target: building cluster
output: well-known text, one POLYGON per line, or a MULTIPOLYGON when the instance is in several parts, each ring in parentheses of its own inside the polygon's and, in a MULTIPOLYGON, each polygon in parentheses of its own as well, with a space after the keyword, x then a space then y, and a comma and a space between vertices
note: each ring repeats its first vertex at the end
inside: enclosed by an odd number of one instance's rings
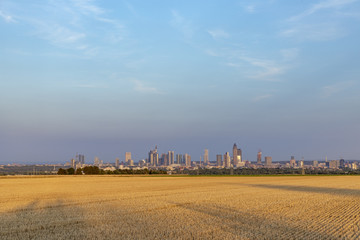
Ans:
MULTIPOLYGON (((301 169, 308 168, 314 169, 318 168, 339 169, 343 169, 347 168, 356 170, 358 167, 358 163, 354 162, 347 162, 343 159, 327 161, 327 160, 320 162, 317 160, 312 161, 296 160, 294 156, 291 157, 289 162, 273 162, 273 161, 271 156, 265 156, 263 162, 262 155, 262 150, 257 151, 256 162, 244 160, 242 151, 234 142, 231 155, 229 151, 224 154, 217 154, 215 161, 210 161, 208 148, 204 150, 204 154, 201 156, 199 161, 192 161, 190 154, 177 154, 173 151, 169 151, 159 154, 157 146, 149 152, 147 158, 136 162, 132 158, 131 152, 126 152, 124 161, 120 161, 119 157, 115 159, 115 163, 105 163, 97 157, 95 156, 93 165, 106 170, 125 169, 129 168, 133 169, 154 168, 165 168, 169 169, 182 168, 194 169, 199 168, 303 168, 301 169)), ((76 154, 76 157, 70 161, 69 165, 74 168, 84 167, 92 164, 85 164, 85 159, 84 155, 76 154)))

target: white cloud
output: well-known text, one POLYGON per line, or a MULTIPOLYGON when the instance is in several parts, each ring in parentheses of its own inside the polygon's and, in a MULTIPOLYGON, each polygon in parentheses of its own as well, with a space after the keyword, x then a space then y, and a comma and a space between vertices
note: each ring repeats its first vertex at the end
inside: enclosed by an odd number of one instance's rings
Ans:
POLYGON ((250 77, 256 79, 266 80, 273 81, 277 80, 276 77, 284 73, 285 67, 282 66, 274 62, 275 61, 261 59, 246 57, 240 57, 240 59, 252 65, 252 66, 260 68, 260 69, 261 70, 256 73, 249 76, 250 77))
POLYGON ((255 11, 255 6, 253 5, 248 5, 244 7, 245 11, 249 13, 254 13, 255 11))
POLYGON ((173 10, 171 12, 172 14, 171 25, 180 31, 186 38, 190 38, 193 36, 194 32, 194 28, 192 25, 192 23, 179 14, 177 11, 173 10))
POLYGON ((314 14, 319 11, 324 9, 335 8, 340 8, 344 6, 358 1, 359 0, 328 0, 326 1, 325 1, 315 4, 311 7, 305 11, 298 15, 294 16, 289 19, 289 21, 297 21, 307 16, 314 14))
POLYGON ((213 29, 215 30, 210 30, 206 31, 211 35, 211 37, 215 39, 215 40, 223 38, 229 38, 230 35, 225 31, 221 29, 213 29))
POLYGON ((297 48, 292 48, 288 49, 283 49, 280 51, 283 57, 284 61, 291 61, 297 58, 299 51, 299 49, 297 48))
POLYGON ((253 99, 254 102, 258 102, 272 97, 274 96, 271 94, 264 94, 266 95, 261 95, 254 98, 253 99))
POLYGON ((314 23, 311 24, 298 24, 292 27, 281 32, 280 35, 281 36, 294 39, 298 41, 327 41, 336 39, 344 36, 346 31, 335 23, 322 23, 318 24, 314 23))
POLYGON ((104 11, 103 9, 99 7, 92 3, 95 1, 91 0, 72 0, 72 3, 84 14, 91 14, 100 15, 104 13, 104 11))
POLYGON ((353 81, 346 81, 344 82, 339 82, 331 85, 325 86, 322 89, 322 97, 326 97, 324 98, 330 97, 340 92, 344 91, 348 89, 355 84, 354 83, 353 81))
POLYGON ((134 84, 135 84, 134 89, 135 91, 143 93, 161 94, 164 94, 156 88, 155 87, 145 86, 146 85, 142 82, 138 80, 133 80, 134 84))
POLYGON ((80 85, 75 85, 74 87, 78 88, 82 88, 97 89, 105 89, 109 87, 105 85, 89 84, 78 84, 80 85))
POLYGON ((4 19, 5 22, 9 23, 16 22, 13 18, 13 17, 4 13, 0 10, 0 17, 4 19))

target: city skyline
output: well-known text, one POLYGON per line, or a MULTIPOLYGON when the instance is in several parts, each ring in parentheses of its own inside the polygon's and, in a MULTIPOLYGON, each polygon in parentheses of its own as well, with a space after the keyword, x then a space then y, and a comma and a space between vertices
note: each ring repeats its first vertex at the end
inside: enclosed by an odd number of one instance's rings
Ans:
POLYGON ((194 162, 204 155, 204 149, 209 149, 209 161, 215 161, 216 154, 233 153, 230 144, 236 142, 242 151, 242 158, 256 161, 256 154, 260 148, 264 156, 271 156, 273 161, 286 161, 292 155, 312 159, 360 159, 360 110, 360 60, 360 0, 273 1, 165 1, 108 1, 84 0, 46 1, 4 0, 0 2, 0 138, 0 163, 55 163, 70 160, 77 151, 87 156, 98 156, 108 162, 130 151, 134 159, 144 159, 157 143, 162 152, 188 153, 194 162))

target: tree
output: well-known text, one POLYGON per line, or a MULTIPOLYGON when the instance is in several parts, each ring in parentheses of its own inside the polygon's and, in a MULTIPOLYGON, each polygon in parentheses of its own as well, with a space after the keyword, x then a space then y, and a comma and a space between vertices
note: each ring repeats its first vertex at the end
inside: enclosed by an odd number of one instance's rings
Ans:
POLYGON ((68 169, 67 170, 67 174, 72 175, 75 173, 75 169, 74 168, 70 168, 68 169))
POLYGON ((82 175, 83 173, 81 168, 77 168, 75 174, 78 175, 82 175))
POLYGON ((67 173, 68 172, 64 169, 60 168, 59 169, 57 173, 59 175, 66 175, 67 173))

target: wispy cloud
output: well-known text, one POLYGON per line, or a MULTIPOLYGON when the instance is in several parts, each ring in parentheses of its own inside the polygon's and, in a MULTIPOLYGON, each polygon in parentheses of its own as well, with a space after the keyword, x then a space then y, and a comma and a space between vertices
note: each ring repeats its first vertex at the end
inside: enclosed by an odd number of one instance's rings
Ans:
POLYGON ((271 94, 264 94, 266 95, 261 95, 257 96, 254 98, 253 99, 254 102, 259 102, 266 99, 272 98, 274 96, 271 94))
POLYGON ((322 23, 320 24, 312 23, 309 24, 298 24, 281 32, 280 35, 281 36, 294 39, 298 41, 327 41, 336 39, 344 36, 346 31, 335 23, 322 23))
POLYGON ((354 82, 352 81, 343 81, 345 82, 340 82, 330 85, 324 86, 322 89, 322 97, 327 98, 332 96, 340 92, 347 90, 354 85, 354 82))
POLYGON ((299 49, 297 48, 291 48, 287 49, 284 49, 280 50, 281 53, 283 57, 284 62, 285 61, 291 61, 297 58, 299 53, 299 49))
POLYGON ((74 5, 75 6, 84 14, 91 14, 100 15, 104 13, 104 10, 96 5, 95 5, 93 0, 71 0, 74 5))
POLYGON ((280 36, 293 39, 299 41, 328 41, 336 39, 343 37, 347 34, 347 27, 343 23, 344 18, 341 18, 341 16, 345 16, 344 13, 339 14, 338 10, 343 9, 351 10, 352 4, 360 0, 326 0, 314 4, 304 11, 287 19, 285 23, 289 26, 284 30, 280 32, 280 36), (314 19, 313 15, 317 17, 315 22, 314 19), (328 10, 324 14, 324 10, 328 10))
POLYGON ((244 68, 244 64, 242 62, 244 62, 251 65, 253 69, 247 77, 255 79, 270 81, 279 81, 278 76, 284 73, 286 68, 278 63, 274 61, 262 59, 243 56, 239 56, 238 58, 241 62, 228 62, 227 65, 233 67, 239 68, 240 67, 244 68))
POLYGON ((326 0, 328 1, 323 1, 319 3, 313 5, 308 9, 298 15, 292 16, 293 17, 289 18, 289 21, 297 21, 307 16, 314 14, 319 11, 324 9, 339 8, 343 7, 343 6, 359 1, 357 0, 326 0))
POLYGON ((248 5, 244 7, 245 11, 249 13, 254 13, 255 11, 255 6, 253 5, 248 5))
POLYGON ((4 21, 8 23, 12 23, 16 22, 13 17, 4 13, 0 10, 0 17, 3 18, 4 21))
POLYGON ((171 13, 172 14, 172 18, 170 22, 171 25, 178 30, 183 34, 185 38, 190 38, 193 36, 194 32, 194 28, 192 24, 189 20, 186 19, 175 10, 172 10, 171 13))
POLYGON ((213 29, 215 30, 210 30, 206 31, 211 35, 211 37, 215 39, 215 40, 223 38, 229 38, 230 35, 225 31, 221 29, 213 29))
MULTIPOLYGON (((75 50, 78 55, 94 56, 94 54, 103 52, 105 51, 94 51, 95 49, 104 48, 109 45, 117 43, 124 39, 124 26, 118 20, 111 17, 106 10, 98 6, 97 2, 90 0, 68 0, 60 1, 48 0, 39 6, 30 1, 26 3, 21 7, 28 10, 25 12, 20 12, 19 8, 14 2, 13 7, 14 11, 18 11, 17 20, 20 21, 30 29, 30 35, 45 40, 52 45, 58 48, 75 50)), ((8 21, 14 21, 11 17, 6 15, 0 11, 0 16, 8 21)))
POLYGON ((135 91, 143 93, 159 94, 163 94, 164 93, 155 87, 146 86, 144 83, 138 80, 133 80, 134 85, 135 83, 134 89, 135 91))
POLYGON ((77 84, 79 85, 74 85, 75 88, 81 88, 96 89, 105 89, 109 87, 106 85, 90 84, 77 84))

